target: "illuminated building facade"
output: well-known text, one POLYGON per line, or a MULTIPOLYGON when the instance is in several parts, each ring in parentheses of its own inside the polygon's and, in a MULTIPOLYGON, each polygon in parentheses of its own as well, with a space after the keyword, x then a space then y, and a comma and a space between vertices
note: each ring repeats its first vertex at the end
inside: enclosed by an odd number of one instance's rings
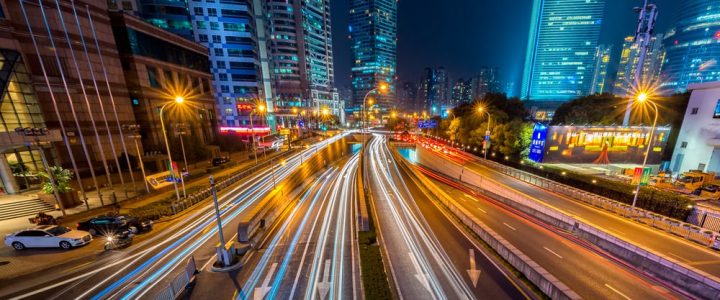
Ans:
MULTIPOLYGON (((119 12, 111 12, 110 15, 116 42, 125 66, 124 73, 137 123, 141 127, 143 151, 166 151, 160 121, 159 108, 179 95, 189 102, 179 107, 168 107, 164 113, 164 119, 171 133, 182 122, 189 133, 186 139, 207 145, 214 142, 217 124, 215 97, 212 87, 207 48, 199 44, 158 28, 133 16, 119 12)), ((173 143, 177 135, 170 133, 169 137, 173 143)))
POLYGON ((591 87, 596 49, 598 41, 605 4, 605 0, 534 0, 524 71, 521 93, 521 98, 526 100, 543 101, 565 101, 589 94, 591 87))
MULTIPOLYGON (((638 64, 640 51, 639 41, 634 41, 633 36, 627 36, 624 41, 613 90, 614 94, 620 96, 626 96, 633 91, 634 79, 638 64)), ((660 79, 660 73, 665 55, 665 51, 662 44, 663 34, 657 34, 652 37, 649 43, 643 64, 643 68, 640 82, 646 84, 657 83, 660 79)))
POLYGON ((597 49, 595 56, 595 64, 590 94, 601 94, 607 92, 606 85, 608 80, 607 73, 608 66, 611 58, 611 54, 612 46, 599 45, 597 49))
POLYGON ((269 17, 271 59, 273 71, 273 85, 275 93, 276 116, 282 124, 286 124, 288 119, 298 115, 292 113, 293 109, 304 109, 319 112, 323 109, 329 109, 331 114, 342 117, 344 113, 344 104, 340 100, 334 84, 332 39, 331 32, 331 18, 329 1, 269 0, 267 6, 269 17))
POLYGON ((128 11, 131 10, 136 11, 143 19, 152 24, 168 31, 179 35, 187 39, 193 40, 193 35, 190 15, 188 12, 188 0, 177 0, 173 1, 163 0, 138 0, 136 5, 136 1, 108 1, 112 10, 114 4, 116 9, 128 11), (137 5, 140 7, 133 7, 137 5))
POLYGON ((470 84, 472 89, 471 94, 473 99, 480 99, 484 98, 487 93, 499 93, 503 91, 502 83, 499 77, 499 68, 494 67, 482 66, 476 77, 473 77, 470 84))
POLYGON ((720 81, 720 0, 682 0, 680 6, 678 20, 675 27, 666 33, 664 43, 667 52, 662 72, 663 90, 670 92, 684 92, 689 84, 716 81, 720 81))
POLYGON ((189 10, 192 16, 194 39, 208 48, 214 87, 219 112, 218 119, 220 126, 237 127, 250 127, 249 113, 238 108, 245 104, 264 104, 268 113, 264 116, 254 116, 253 125, 272 123, 273 105, 267 39, 268 33, 266 27, 263 0, 224 0, 219 2, 211 1, 189 1, 189 10))
POLYGON ((384 83, 389 85, 389 91, 375 96, 376 103, 381 109, 386 110, 394 107, 396 63, 397 49, 397 0, 350 0, 349 30, 353 55, 352 77, 353 95, 353 106, 360 106, 366 93, 384 83))
POLYGON ((675 173, 680 173, 692 170, 701 170, 705 172, 713 172, 720 173, 720 81, 689 85, 687 89, 692 91, 679 133, 670 165, 671 170, 675 173))

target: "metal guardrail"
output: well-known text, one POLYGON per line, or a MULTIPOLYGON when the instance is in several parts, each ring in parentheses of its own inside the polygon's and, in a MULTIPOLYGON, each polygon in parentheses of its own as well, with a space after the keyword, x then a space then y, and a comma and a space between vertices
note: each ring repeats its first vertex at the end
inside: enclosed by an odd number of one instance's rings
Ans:
POLYGON ((170 283, 167 287, 166 287, 159 293, 155 297, 156 300, 174 300, 178 298, 188 287, 194 280, 195 275, 197 272, 196 264, 193 255, 188 260, 186 265, 182 273, 178 274, 170 283))
POLYGON ((720 249, 720 233, 691 224, 657 214, 646 210, 628 205, 621 202, 565 185, 540 176, 510 167, 495 162, 478 159, 478 162, 484 165, 500 171, 504 174, 520 180, 583 202, 627 218, 632 219, 652 227, 671 233, 702 245, 716 249, 720 249))
MULTIPOLYGON (((216 185, 216 189, 218 192, 247 177, 256 172, 260 169, 268 167, 276 159, 283 158, 295 152, 287 151, 280 154, 273 159, 264 161, 247 169, 235 173, 231 175, 218 178, 216 185)), ((208 198, 212 195, 210 187, 206 187, 189 195, 183 199, 172 203, 171 207, 173 215, 183 211, 208 198)))

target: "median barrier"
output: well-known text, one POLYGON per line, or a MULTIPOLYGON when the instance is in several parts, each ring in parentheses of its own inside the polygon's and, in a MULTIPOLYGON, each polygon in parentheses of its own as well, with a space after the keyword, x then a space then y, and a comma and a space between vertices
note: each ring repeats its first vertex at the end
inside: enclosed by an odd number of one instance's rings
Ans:
MULTIPOLYGON (((462 183, 494 199, 521 211, 545 223, 571 232, 579 238, 588 242, 644 272, 673 285, 682 291, 704 299, 720 299, 720 281, 717 277, 671 259, 660 254, 651 252, 607 233, 600 229, 571 217, 538 201, 530 199, 525 194, 505 188, 490 178, 484 177, 472 171, 462 168, 462 183)), ((458 178, 457 165, 453 162, 427 152, 428 150, 419 147, 417 154, 419 164, 452 178, 458 178)), ((669 218, 661 217, 653 220, 653 226, 683 237, 690 240, 689 235, 692 225, 669 218)), ((603 202, 603 207, 611 211, 630 210, 629 206, 611 200, 603 202)), ((556 186, 560 190, 569 188, 556 186)))

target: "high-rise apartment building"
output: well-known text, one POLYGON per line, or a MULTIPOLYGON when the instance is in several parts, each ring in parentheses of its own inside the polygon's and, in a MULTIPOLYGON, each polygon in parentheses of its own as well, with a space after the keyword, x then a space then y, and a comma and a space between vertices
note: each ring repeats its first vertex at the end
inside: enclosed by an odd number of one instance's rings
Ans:
MULTIPOLYGON (((627 36, 624 41, 614 85, 613 94, 620 96, 626 96, 635 90, 635 76, 639 60, 640 50, 640 42, 634 40, 633 36, 627 36)), ((665 51, 662 44, 663 34, 657 34, 650 39, 643 63, 640 79, 640 84, 649 84, 659 82, 659 78, 665 55, 665 51)))
POLYGON ((608 80, 607 72, 609 64, 611 57, 612 46, 598 45, 595 55, 595 64, 590 94, 601 94, 608 91, 606 84, 608 80))
POLYGON ((224 0, 219 2, 211 1, 188 1, 192 22, 194 39, 208 48, 211 63, 210 68, 213 78, 214 87, 219 112, 218 119, 222 127, 250 127, 250 112, 255 105, 262 104, 266 106, 267 117, 255 116, 253 126, 264 133, 273 128, 273 118, 272 91, 270 87, 270 76, 267 39, 268 33, 265 22, 264 1, 258 0, 224 0))
POLYGON ((450 106, 456 106, 462 103, 467 103, 473 101, 472 88, 472 80, 464 80, 460 77, 455 83, 452 88, 452 95, 451 99, 450 106))
POLYGON ((534 0, 531 16, 530 32, 527 49, 521 93, 521 98, 538 101, 566 101, 589 93, 592 81, 595 53, 598 42, 605 2, 604 0, 534 0))
POLYGON ((388 109, 394 106, 396 64, 397 40, 397 0, 350 0, 349 30, 353 55, 352 79, 353 91, 353 106, 360 106, 366 93, 382 84, 388 84, 390 88, 387 93, 375 95, 376 103, 383 109, 388 109))
POLYGON ((332 114, 343 117, 345 104, 340 101, 334 81, 330 9, 329 1, 271 0, 266 2, 269 17, 271 60, 273 71, 272 81, 275 93, 276 116, 284 122, 287 118, 297 115, 292 113, 293 108, 310 109, 319 112, 323 109, 329 109, 332 114))
POLYGON ((496 67, 491 67, 483 66, 478 73, 479 74, 471 79, 472 97, 474 99, 480 99, 484 97, 488 93, 498 93, 503 91, 502 83, 499 78, 499 69, 496 67))
POLYGON ((418 98, 418 84, 414 82, 405 82, 399 90, 397 98, 400 107, 406 110, 414 111, 423 110, 417 102, 418 98))
POLYGON ((720 81, 720 0, 682 0, 680 6, 676 26, 667 32, 664 38, 664 45, 666 49, 666 56, 662 71, 663 90, 678 92, 684 92, 689 84, 716 81, 720 81))

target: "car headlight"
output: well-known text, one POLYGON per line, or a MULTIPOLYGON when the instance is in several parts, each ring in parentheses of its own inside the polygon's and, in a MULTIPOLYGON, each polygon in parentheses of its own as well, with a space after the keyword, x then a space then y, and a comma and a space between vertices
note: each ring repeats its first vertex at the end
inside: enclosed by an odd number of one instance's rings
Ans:
POLYGON ((82 241, 82 238, 76 238, 71 240, 77 242, 82 241))
POLYGON ((115 238, 112 236, 107 236, 106 239, 108 242, 113 242, 115 238))

